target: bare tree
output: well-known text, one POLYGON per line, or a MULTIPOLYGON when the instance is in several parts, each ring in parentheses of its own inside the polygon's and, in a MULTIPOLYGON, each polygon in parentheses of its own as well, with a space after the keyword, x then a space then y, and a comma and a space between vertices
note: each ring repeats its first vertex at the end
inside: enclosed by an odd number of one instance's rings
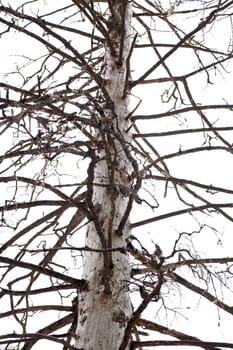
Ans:
POLYGON ((75 0, 59 1, 33 0, 1 1, 0 12, 2 57, 0 91, 0 119, 1 151, 0 159, 1 213, 0 259, 1 267, 0 314, 1 324, 0 349, 40 349, 44 344, 51 349, 116 350, 179 346, 190 346, 212 350, 233 347, 232 343, 214 333, 212 321, 224 328, 225 315, 232 316, 232 255, 230 245, 233 218, 232 157, 232 103, 229 83, 232 64, 232 19, 233 1, 227 0, 161 2, 157 1, 75 0), (208 324, 212 335, 203 337, 201 330, 208 324), (200 325, 199 333, 195 330, 196 314, 200 325))

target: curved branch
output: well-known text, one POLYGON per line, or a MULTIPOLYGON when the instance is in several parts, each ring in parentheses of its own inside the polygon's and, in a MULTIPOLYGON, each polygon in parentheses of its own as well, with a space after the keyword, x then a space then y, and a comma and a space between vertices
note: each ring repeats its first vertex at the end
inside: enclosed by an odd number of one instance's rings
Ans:
MULTIPOLYGON (((219 208, 233 208, 233 203, 209 203, 211 204, 201 205, 203 206, 192 207, 180 210, 174 211, 168 213, 153 217, 147 219, 132 223, 130 227, 135 228, 144 225, 154 222, 162 220, 176 216, 183 215, 189 213, 196 212, 200 211, 199 212, 210 209, 215 209, 217 212, 219 208)), ((233 217, 232 220, 233 222, 233 217)))
POLYGON ((41 266, 30 263, 19 261, 6 257, 0 256, 0 262, 7 264, 11 266, 22 267, 20 268, 28 269, 32 271, 36 271, 45 275, 56 278, 69 283, 80 289, 84 289, 87 287, 86 282, 86 280, 82 279, 76 279, 72 277, 63 274, 46 268, 41 266))
POLYGON ((215 296, 214 296, 211 294, 206 290, 199 287, 188 281, 179 275, 173 272, 171 272, 167 274, 171 279, 180 284, 184 286, 190 290, 198 294, 203 297, 209 301, 213 303, 223 310, 233 315, 233 307, 230 306, 224 303, 215 296))

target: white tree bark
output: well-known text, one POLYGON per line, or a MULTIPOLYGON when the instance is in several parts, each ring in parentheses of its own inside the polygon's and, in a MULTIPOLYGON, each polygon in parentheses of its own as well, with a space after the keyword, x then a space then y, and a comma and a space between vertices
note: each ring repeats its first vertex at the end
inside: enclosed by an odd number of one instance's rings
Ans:
POLYGON ((131 7, 129 1, 117 1, 113 7, 115 18, 109 16, 109 36, 112 48, 106 43, 104 81, 104 87, 110 97, 112 104, 103 106, 103 112, 98 115, 100 126, 99 134, 95 136, 101 143, 102 149, 92 154, 92 160, 88 171, 87 200, 88 207, 93 220, 87 230, 86 245, 91 248, 102 249, 106 253, 87 252, 83 259, 83 276, 88 282, 88 290, 81 292, 79 296, 78 315, 78 320, 75 345, 77 349, 92 350, 117 350, 121 344, 127 322, 132 315, 132 311, 128 288, 128 282, 130 278, 130 264, 128 254, 117 251, 111 252, 111 248, 125 247, 127 237, 131 234, 128 220, 123 224, 122 220, 126 212, 130 196, 130 176, 133 170, 129 152, 131 140, 131 136, 127 117, 129 113, 125 82, 128 76, 128 60, 131 44, 131 7))

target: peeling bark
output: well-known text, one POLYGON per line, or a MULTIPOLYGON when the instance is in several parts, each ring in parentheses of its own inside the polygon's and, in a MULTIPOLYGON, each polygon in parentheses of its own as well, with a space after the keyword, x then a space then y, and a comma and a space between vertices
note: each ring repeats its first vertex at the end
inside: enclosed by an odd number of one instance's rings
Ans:
POLYGON ((130 236, 129 217, 129 209, 132 205, 134 188, 135 184, 132 183, 132 175, 135 171, 133 158, 130 153, 130 146, 132 138, 127 117, 129 113, 127 92, 128 88, 129 68, 128 64, 131 46, 131 7, 127 0, 119 3, 112 2, 110 10, 111 14, 108 20, 108 31, 111 45, 106 44, 104 73, 103 78, 105 90, 109 96, 109 101, 105 101, 96 117, 99 124, 99 128, 95 138, 103 146, 97 150, 91 150, 91 160, 88 171, 87 197, 86 202, 92 221, 88 227, 86 239, 86 246, 101 250, 100 253, 92 252, 86 252, 83 259, 84 272, 82 277, 88 281, 88 290, 81 292, 79 296, 78 314, 78 322, 76 336, 76 345, 77 349, 94 350, 110 350, 118 349, 123 338, 126 325, 132 314, 132 309, 129 294, 128 285, 130 278, 130 263, 128 254, 118 251, 111 252, 111 248, 122 247, 126 246, 126 239, 130 236))

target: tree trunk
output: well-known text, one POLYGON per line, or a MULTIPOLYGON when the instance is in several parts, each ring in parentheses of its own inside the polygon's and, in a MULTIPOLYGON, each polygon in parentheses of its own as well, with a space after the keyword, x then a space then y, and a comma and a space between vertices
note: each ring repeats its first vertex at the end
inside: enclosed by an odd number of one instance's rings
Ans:
POLYGON ((105 50, 105 63, 103 77, 103 87, 106 100, 100 106, 100 110, 96 112, 94 117, 99 126, 98 130, 93 139, 101 146, 97 152, 94 147, 90 150, 91 160, 88 171, 87 196, 86 202, 91 221, 87 231, 86 246, 102 251, 100 252, 86 252, 83 258, 83 265, 84 269, 83 276, 88 282, 88 289, 79 293, 78 320, 76 336, 76 348, 87 350, 110 350, 118 349, 121 343, 126 325, 132 313, 128 287, 130 276, 130 266, 129 257, 126 252, 113 249, 126 246, 126 241, 130 234, 130 230, 128 218, 128 213, 133 201, 133 192, 132 175, 135 171, 135 165, 130 152, 131 137, 128 117, 129 113, 127 96, 129 71, 128 65, 131 43, 131 36, 130 32, 132 11, 128 1, 112 2, 111 13, 108 19, 108 31, 109 39, 106 43, 105 50))

